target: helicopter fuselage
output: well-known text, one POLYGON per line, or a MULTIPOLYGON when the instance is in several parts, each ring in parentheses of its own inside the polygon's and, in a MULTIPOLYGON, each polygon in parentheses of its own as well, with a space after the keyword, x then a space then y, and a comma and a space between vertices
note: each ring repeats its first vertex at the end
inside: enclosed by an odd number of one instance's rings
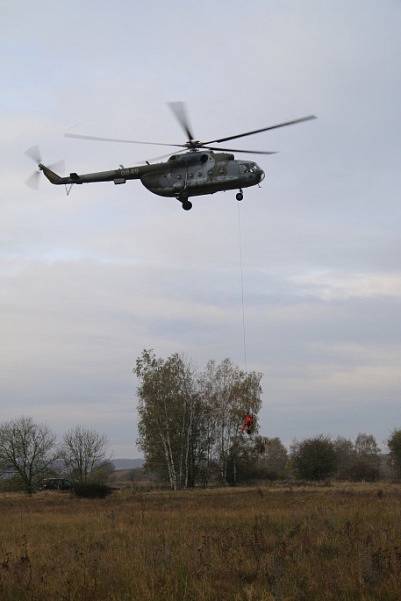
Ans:
POLYGON ((261 182, 265 174, 255 162, 235 160, 233 154, 208 152, 192 152, 182 154, 172 155, 167 162, 160 165, 160 170, 150 171, 143 173, 140 178, 143 185, 153 193, 162 196, 179 198, 212 194, 219 191, 246 188, 257 184, 261 182))

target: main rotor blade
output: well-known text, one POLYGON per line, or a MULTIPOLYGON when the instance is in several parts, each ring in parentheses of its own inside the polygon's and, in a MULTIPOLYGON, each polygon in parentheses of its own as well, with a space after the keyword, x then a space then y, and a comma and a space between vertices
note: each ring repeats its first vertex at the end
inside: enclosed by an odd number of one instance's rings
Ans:
POLYGON ((78 139, 82 139, 86 140, 107 142, 128 143, 147 145, 169 146, 174 147, 185 147, 185 145, 181 144, 180 145, 176 144, 163 143, 143 141, 123 139, 118 139, 101 137, 85 135, 77 134, 65 133, 63 137, 78 139))
POLYGON ((36 163, 39 164, 41 161, 41 157, 39 147, 35 145, 29 148, 24 153, 36 163))
POLYGON ((175 102, 171 102, 167 103, 170 108, 174 114, 177 120, 185 132, 189 141, 192 141, 194 138, 189 121, 185 105, 182 101, 177 101, 175 102))
POLYGON ((313 115, 308 116, 304 117, 290 121, 259 129, 239 134, 218 139, 211 140, 200 144, 204 146, 213 143, 218 143, 243 137, 282 127, 299 123, 310 120, 316 119, 317 117, 313 115))
POLYGON ((205 148, 210 150, 223 151, 235 152, 242 153, 255 154, 264 155, 268 155, 277 154, 277 151, 270 151, 248 150, 218 147, 204 146, 203 145, 199 147, 201 149, 205 148))

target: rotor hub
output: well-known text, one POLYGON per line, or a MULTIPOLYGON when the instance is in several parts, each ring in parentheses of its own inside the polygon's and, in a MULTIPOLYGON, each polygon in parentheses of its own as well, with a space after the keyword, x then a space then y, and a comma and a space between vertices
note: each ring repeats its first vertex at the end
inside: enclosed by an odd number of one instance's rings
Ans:
POLYGON ((188 149, 193 151, 197 151, 200 145, 200 141, 198 140, 191 140, 187 142, 186 141, 185 145, 188 149))

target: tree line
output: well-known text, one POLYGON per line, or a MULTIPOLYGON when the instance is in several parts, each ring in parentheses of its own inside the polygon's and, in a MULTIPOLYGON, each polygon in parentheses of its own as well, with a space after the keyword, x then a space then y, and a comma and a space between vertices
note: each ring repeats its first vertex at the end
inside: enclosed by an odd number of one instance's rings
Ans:
MULTIPOLYGON (((389 453, 385 458, 372 434, 359 434, 354 441, 341 437, 334 439, 323 435, 294 442, 288 450, 279 439, 260 436, 258 416, 261 407, 262 373, 242 370, 228 359, 220 362, 209 361, 203 370, 195 370, 183 356, 176 353, 162 359, 151 350, 144 350, 138 358, 134 370, 138 380, 138 445, 145 457, 145 469, 174 490, 218 483, 228 485, 257 480, 293 479, 318 480, 333 478, 352 480, 376 480, 383 477, 401 478, 401 429, 394 430, 387 442, 389 453), (249 436, 243 426, 244 418, 252 414, 252 429, 249 436)), ((105 480, 113 468, 105 452, 106 438, 94 430, 78 426, 67 431, 61 443, 57 445, 56 437, 46 425, 35 423, 31 417, 23 417, 0 424, 0 472, 11 468, 15 480, 26 492, 33 492, 45 477, 63 474, 78 483, 105 480)))
POLYGON ((106 438, 94 430, 85 428, 79 425, 65 432, 61 445, 57 443, 56 437, 47 425, 35 423, 31 417, 21 417, 0 424, 0 471, 10 470, 17 485, 29 493, 34 492, 40 485, 43 479, 47 477, 64 475, 70 478, 75 483, 82 484, 92 480, 100 481, 106 478, 113 468, 107 459, 105 450, 106 438))
POLYGON ((332 478, 355 480, 376 480, 384 476, 401 477, 401 430, 394 430, 387 443, 391 453, 385 462, 373 435, 360 433, 354 441, 341 437, 334 439, 323 435, 293 443, 288 451, 279 438, 267 438, 258 435, 258 414, 261 407, 262 373, 241 370, 228 359, 221 362, 209 361, 203 370, 196 370, 180 354, 173 354, 165 359, 156 356, 152 350, 144 350, 137 360, 134 370, 139 380, 138 391, 139 436, 138 443, 145 455, 145 468, 167 482, 172 489, 185 488, 217 482, 223 484, 232 484, 259 479, 276 479, 295 478, 309 480, 332 478), (248 436, 241 428, 244 418, 249 412, 253 417, 252 435, 248 436))

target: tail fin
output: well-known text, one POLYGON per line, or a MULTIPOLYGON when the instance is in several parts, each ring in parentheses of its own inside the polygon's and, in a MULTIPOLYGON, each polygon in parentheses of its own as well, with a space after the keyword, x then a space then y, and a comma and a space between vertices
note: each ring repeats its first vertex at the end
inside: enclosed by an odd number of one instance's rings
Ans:
POLYGON ((60 176, 44 165, 40 163, 39 165, 39 169, 43 172, 45 176, 52 184, 56 184, 56 185, 64 183, 65 178, 60 177, 60 176))

